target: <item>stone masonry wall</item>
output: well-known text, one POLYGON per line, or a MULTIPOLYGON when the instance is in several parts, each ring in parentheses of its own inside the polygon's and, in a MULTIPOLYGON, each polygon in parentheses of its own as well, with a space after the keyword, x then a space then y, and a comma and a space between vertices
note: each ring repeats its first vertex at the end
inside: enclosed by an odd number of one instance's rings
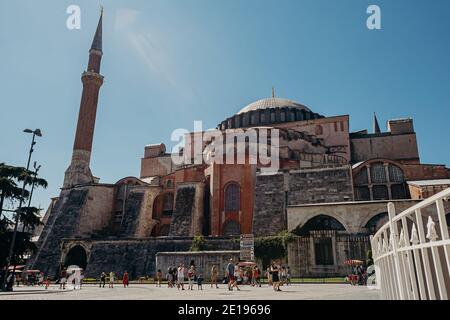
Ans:
POLYGON ((349 166, 343 166, 341 167, 331 167, 316 169, 305 169, 286 172, 281 172, 271 175, 257 175, 256 180, 253 225, 253 232, 256 236, 273 235, 287 228, 285 215, 286 205, 292 205, 318 203, 341 202, 353 200, 353 190, 351 174, 349 166))
POLYGON ((189 236, 191 232, 192 224, 192 216, 195 198, 196 190, 194 186, 187 185, 179 187, 176 193, 175 208, 172 218, 171 226, 170 227, 169 236, 189 236))
POLYGON ((122 237, 133 237, 136 232, 137 227, 139 222, 139 216, 142 204, 144 200, 144 192, 130 192, 126 200, 125 209, 122 222, 119 229, 119 235, 122 237))
POLYGON ((332 168, 310 169, 298 171, 292 171, 289 176, 289 188, 288 201, 289 205, 295 205, 302 204, 340 202, 349 201, 353 200, 353 190, 350 166, 343 166, 336 168, 332 168))
MULTIPOLYGON (((189 251, 193 239, 189 237, 168 238, 170 237, 159 237, 161 238, 133 239, 102 240, 84 239, 64 239, 64 247, 70 247, 71 243, 76 243, 83 242, 84 248, 89 248, 87 266, 85 273, 86 277, 98 278, 102 271, 107 272, 113 271, 120 277, 126 269, 130 274, 132 280, 142 276, 154 276, 156 269, 156 254, 159 252, 172 252, 189 251)), ((239 242, 228 238, 206 238, 206 244, 210 250, 239 250, 239 242)))
POLYGON ((36 254, 32 256, 27 266, 28 269, 38 269, 49 275, 54 276, 58 271, 60 260, 61 251, 60 247, 62 238, 75 236, 76 231, 79 224, 81 211, 87 200, 88 192, 88 188, 78 188, 80 189, 63 190, 53 209, 43 230, 38 241, 36 254))
POLYGON ((257 236, 261 236, 269 234, 274 234, 278 233, 284 229, 285 194, 284 181, 284 173, 279 173, 274 175, 259 175, 256 177, 255 196, 255 200, 253 220, 253 233, 257 236))
POLYGON ((307 236, 296 237, 294 241, 288 244, 288 263, 293 277, 322 277, 347 276, 350 270, 345 264, 345 260, 350 259, 356 259, 365 261, 367 257, 367 253, 370 248, 370 241, 369 236, 359 235, 338 234, 334 231, 319 231, 307 236), (332 239, 332 248, 334 256, 334 264, 325 266, 323 265, 316 265, 314 246, 314 240, 323 237, 327 237, 332 239))

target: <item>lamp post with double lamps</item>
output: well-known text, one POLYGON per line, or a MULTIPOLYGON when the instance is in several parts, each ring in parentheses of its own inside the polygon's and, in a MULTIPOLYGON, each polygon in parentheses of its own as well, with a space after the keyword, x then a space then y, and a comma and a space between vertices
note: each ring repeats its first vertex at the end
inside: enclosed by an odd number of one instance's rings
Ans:
MULTIPOLYGON (((19 221, 20 214, 19 214, 22 207, 27 181, 27 175, 25 175, 22 188, 21 196, 19 200, 19 205, 16 212, 13 235, 12 236, 8 257, 6 262, 7 262, 5 267, 3 280, 1 284, 1 289, 3 290, 5 289, 8 276, 9 267, 10 267, 14 251, 15 243, 19 221)), ((41 129, 35 129, 34 131, 26 128, 23 132, 32 134, 32 140, 29 152, 26 170, 27 170, 26 174, 28 173, 32 154, 34 150, 34 145, 36 144, 35 140, 35 136, 42 137, 41 129)))

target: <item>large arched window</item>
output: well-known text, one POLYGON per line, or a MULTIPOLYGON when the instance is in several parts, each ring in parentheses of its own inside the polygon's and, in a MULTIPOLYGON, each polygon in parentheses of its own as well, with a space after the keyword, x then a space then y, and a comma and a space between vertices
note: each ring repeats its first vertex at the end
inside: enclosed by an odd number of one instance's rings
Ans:
POLYGON ((238 222, 231 220, 230 220, 226 222, 225 223, 223 227, 223 234, 226 236, 233 236, 240 235, 240 226, 238 222))
POLYGON ((166 193, 163 198, 163 214, 166 215, 171 215, 173 212, 173 207, 174 197, 172 193, 166 193))
POLYGON ((236 183, 232 183, 228 185, 227 185, 225 189, 225 212, 236 212, 240 210, 240 188, 238 184, 236 183))
POLYGON ((355 170, 354 177, 355 197, 357 201, 383 200, 396 199, 408 199, 404 173, 400 167, 392 163, 388 160, 381 160, 370 161, 357 167, 355 170))

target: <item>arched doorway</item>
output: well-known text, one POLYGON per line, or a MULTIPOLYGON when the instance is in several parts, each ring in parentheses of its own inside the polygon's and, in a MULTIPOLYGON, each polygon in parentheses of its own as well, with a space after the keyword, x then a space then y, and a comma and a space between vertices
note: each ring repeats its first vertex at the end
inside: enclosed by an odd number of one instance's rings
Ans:
POLYGON ((72 265, 76 265, 85 270, 87 265, 87 254, 85 249, 80 245, 77 245, 70 249, 65 258, 64 265, 65 266, 67 267, 72 265))
POLYGON ((388 220, 388 213, 384 212, 385 213, 381 213, 374 216, 369 220, 365 226, 371 234, 375 234, 388 220))
POLYGON ((300 236, 311 236, 313 248, 312 253, 316 266, 328 267, 336 265, 336 257, 335 259, 336 250, 333 238, 335 237, 335 233, 328 231, 344 231, 346 230, 342 223, 335 218, 327 215, 318 215, 313 217, 304 224, 296 228, 293 233, 300 236))

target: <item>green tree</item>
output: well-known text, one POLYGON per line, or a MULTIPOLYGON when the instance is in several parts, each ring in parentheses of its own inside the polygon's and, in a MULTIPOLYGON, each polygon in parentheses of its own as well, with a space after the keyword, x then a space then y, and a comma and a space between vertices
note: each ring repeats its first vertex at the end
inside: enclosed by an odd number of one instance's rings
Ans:
MULTIPOLYGON (((0 217, 2 216, 5 200, 10 200, 14 201, 20 198, 22 193, 22 188, 18 187, 18 182, 25 177, 25 173, 26 169, 21 167, 16 167, 7 165, 4 163, 0 163, 0 217)), ((28 190, 24 194, 25 197, 29 197, 28 190)))
POLYGON ((203 236, 201 235, 196 235, 198 236, 194 236, 194 237, 191 244, 190 251, 194 252, 199 251, 206 250, 207 247, 206 242, 203 236))
POLYGON ((287 255, 287 245, 294 240, 295 236, 291 233, 287 231, 283 231, 276 235, 264 237, 259 237, 255 239, 255 253, 256 257, 262 260, 264 266, 267 266, 270 262, 272 260, 285 258, 287 255))
POLYGON ((4 211, 4 206, 7 200, 13 204, 21 198, 23 191, 23 203, 28 200, 28 206, 23 206, 19 209, 15 209, 15 214, 19 214, 19 221, 23 224, 22 232, 18 231, 16 237, 14 255, 11 263, 15 264, 24 262, 24 256, 35 250, 35 246, 31 241, 31 234, 36 226, 41 223, 39 213, 39 209, 31 206, 31 198, 32 192, 35 187, 41 187, 46 188, 48 184, 46 180, 41 178, 37 177, 37 172, 33 172, 22 167, 16 167, 0 163, 0 267, 3 267, 6 263, 7 256, 12 238, 14 223, 13 219, 8 218, 6 214, 2 214, 4 211), (25 182, 25 188, 31 186, 31 193, 26 189, 22 191, 22 187, 18 185, 25 182))

